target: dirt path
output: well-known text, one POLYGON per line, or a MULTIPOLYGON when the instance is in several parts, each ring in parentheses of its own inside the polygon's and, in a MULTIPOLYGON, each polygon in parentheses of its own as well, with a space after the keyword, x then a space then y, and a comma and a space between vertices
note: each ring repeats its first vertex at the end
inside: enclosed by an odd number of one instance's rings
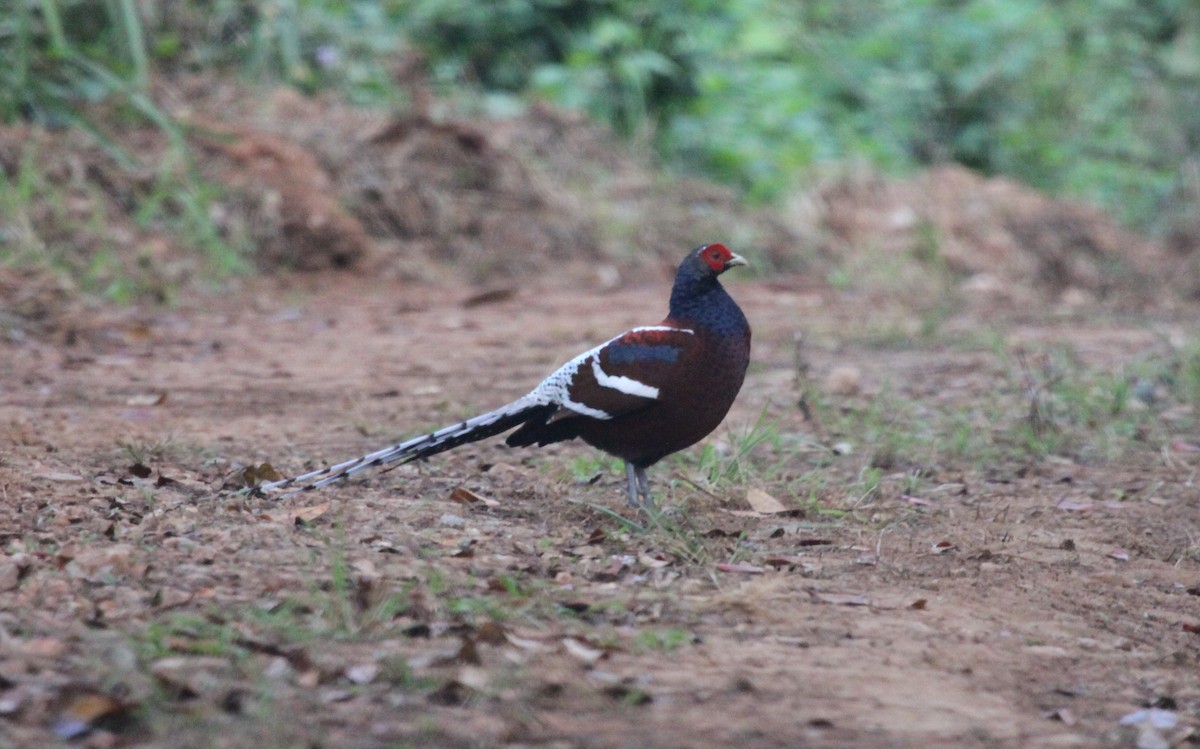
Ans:
POLYGON ((517 452, 489 442, 318 494, 277 502, 210 493, 235 467, 265 460, 289 474, 494 406, 519 395, 567 357, 631 325, 654 322, 665 308, 661 283, 608 294, 526 291, 479 307, 441 289, 402 287, 329 273, 287 287, 267 283, 167 312, 96 314, 66 344, 13 339, 0 343, 0 536, 0 744, 94 746, 997 747, 1192 746, 1200 720, 1200 541, 1193 416, 1153 412, 1165 426, 1059 455, 1028 457, 994 439, 995 459, 970 447, 1024 407, 1004 351, 1066 351, 1081 370, 1103 372, 1159 355, 1168 322, 955 321, 926 345, 894 335, 889 314, 865 300, 791 282, 734 284, 755 329, 754 364, 742 397, 708 452, 699 448, 652 471, 663 504, 682 510, 680 524, 637 534, 598 509, 621 507, 621 474, 583 445, 517 452), (797 408, 797 342, 810 383, 851 367, 843 396, 819 387, 818 424, 797 408), (751 514, 746 490, 763 489, 797 510, 789 514, 751 514), (1122 717, 1153 706, 1176 725, 1155 730, 1118 725, 1122 717), (741 462, 761 413, 770 433, 741 462))

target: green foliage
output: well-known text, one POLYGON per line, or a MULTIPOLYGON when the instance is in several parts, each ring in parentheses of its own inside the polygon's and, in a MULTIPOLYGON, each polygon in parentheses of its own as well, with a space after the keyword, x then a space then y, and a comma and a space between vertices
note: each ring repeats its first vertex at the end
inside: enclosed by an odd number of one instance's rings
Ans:
POLYGON ((1185 0, 1067 0, 1050 4, 1035 0, 814 0, 800 4, 783 0, 672 0, 651 4, 628 0, 374 0, 224 0, 137 4, 132 0, 15 0, 15 11, 1 18, 0 119, 83 125, 78 105, 115 97, 150 118, 143 95, 154 72, 232 71, 255 80, 287 82, 308 91, 333 88, 352 101, 393 106, 404 100, 395 80, 407 52, 420 49, 433 80, 448 93, 468 91, 510 103, 537 96, 590 113, 622 132, 650 139, 674 165, 740 186, 751 199, 771 200, 836 164, 862 159, 893 172, 951 160, 991 174, 1007 174, 1049 191, 1082 195, 1146 227, 1182 214, 1199 189, 1187 178, 1200 142, 1200 7, 1185 0))
POLYGON ((485 4, 470 0, 419 0, 408 19, 410 38, 430 55, 435 76, 444 83, 475 83, 487 90, 514 92, 531 91, 569 107, 583 110, 628 134, 666 121, 697 94, 694 86, 699 66, 698 51, 689 42, 690 29, 696 15, 714 4, 701 0, 678 0, 652 4, 628 0, 509 0, 485 4))
POLYGON ((818 0, 801 4, 779 0, 741 0, 733 4, 686 0, 650 5, 623 0, 513 0, 477 4, 464 0, 422 0, 407 15, 412 40, 427 51, 438 79, 509 92, 530 92, 591 113, 624 132, 648 132, 672 162, 742 186, 751 198, 771 199, 827 164, 863 158, 892 171, 951 159, 990 174, 1008 174, 1050 191, 1080 194, 1112 208, 1131 221, 1148 223, 1186 188, 1179 164, 1194 153, 1200 124, 1200 10, 1183 0, 1042 3, 1038 0, 997 3, 990 0, 818 0))
MULTIPOLYGON (((14 13, 0 19, 0 55, 14 64, 0 66, 0 121, 23 119, 53 128, 69 125, 88 134, 120 171, 154 176, 151 180, 130 180, 140 185, 129 197, 136 201, 135 216, 141 225, 167 229, 202 252, 209 268, 218 276, 247 269, 248 242, 242 237, 224 237, 213 221, 211 207, 217 195, 197 174, 180 126, 154 102, 148 92, 151 66, 143 23, 132 0, 21 0, 14 13), (170 146, 158 164, 148 164, 109 133, 135 124, 147 124, 163 132, 170 146)), ((100 184, 92 179, 65 186, 49 182, 39 173, 36 149, 30 142, 11 176, 0 173, 0 204, 19 221, 23 241, 0 253, 0 262, 44 262, 118 302, 148 295, 165 301, 170 291, 138 257, 138 270, 126 266, 127 254, 111 246, 111 203, 100 184), (68 189, 86 193, 93 214, 83 227, 66 207, 63 192, 68 189), (80 235, 94 240, 86 250, 79 244, 80 235), (44 219, 39 227, 31 216, 36 213, 44 219), (66 235, 67 241, 56 241, 56 235, 66 235)))
POLYGON ((402 99, 393 82, 395 57, 402 47, 406 4, 397 2, 352 2, 348 0, 283 0, 198 2, 194 1, 155 5, 148 13, 147 21, 154 39, 153 53, 164 71, 218 70, 265 82, 285 81, 308 92, 334 88, 356 103, 393 103, 402 99))
POLYGON ((662 137, 670 151, 697 156, 726 178, 742 182, 753 195, 769 196, 788 186, 796 173, 828 162, 863 157, 892 170, 951 159, 988 173, 1007 173, 1044 189, 1081 193, 1122 211, 1127 219, 1147 218, 1171 190, 1184 140, 1195 135, 1200 115, 1179 107, 1200 91, 1196 68, 1181 61, 1197 58, 1199 14, 1182 2, 1069 2, 1051 5, 1031 0, 1010 2, 926 0, 787 3, 780 0, 753 0, 733 5, 733 25, 701 27, 715 53, 701 71, 698 97, 687 116, 675 121, 662 137))

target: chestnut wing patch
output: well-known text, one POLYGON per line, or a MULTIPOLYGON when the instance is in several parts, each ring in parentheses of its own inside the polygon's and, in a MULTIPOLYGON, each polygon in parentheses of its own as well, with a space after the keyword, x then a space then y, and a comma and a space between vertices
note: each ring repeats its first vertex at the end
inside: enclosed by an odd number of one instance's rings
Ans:
POLYGON ((678 363, 686 347, 695 344, 695 336, 690 330, 656 326, 635 329, 597 348, 578 368, 569 388, 569 400, 593 412, 602 412, 610 418, 648 407, 658 400, 664 388, 669 388, 674 378, 682 376, 678 369, 678 363))

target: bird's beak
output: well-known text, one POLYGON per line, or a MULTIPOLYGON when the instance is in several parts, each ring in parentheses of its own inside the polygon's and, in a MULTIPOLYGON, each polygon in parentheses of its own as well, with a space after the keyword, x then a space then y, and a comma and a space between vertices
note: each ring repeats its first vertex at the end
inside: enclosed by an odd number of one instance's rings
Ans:
POLYGON ((737 254, 731 254, 731 258, 724 263, 724 270, 727 270, 732 267, 739 266, 748 266, 749 264, 743 257, 737 254))

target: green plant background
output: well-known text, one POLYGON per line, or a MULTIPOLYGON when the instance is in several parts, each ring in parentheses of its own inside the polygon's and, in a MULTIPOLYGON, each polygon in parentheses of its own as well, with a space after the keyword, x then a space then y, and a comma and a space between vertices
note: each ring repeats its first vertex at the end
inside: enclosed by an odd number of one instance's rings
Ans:
POLYGON ((156 73, 219 71, 257 81, 284 81, 307 91, 332 90, 356 104, 395 106, 406 100, 394 77, 397 60, 418 52, 438 92, 470 116, 507 114, 540 99, 585 112, 625 135, 652 143, 669 166, 737 185, 750 200, 773 201, 829 170, 860 161, 896 174, 950 160, 990 174, 1008 175, 1051 193, 1079 196, 1101 205, 1139 229, 1166 231, 1195 205, 1200 124, 1200 6, 1185 0, 876 0, 735 0, 672 0, 651 4, 626 0, 379 0, 372 2, 283 0, 147 3, 134 0, 15 0, 17 10, 0 19, 0 57, 14 62, 0 68, 0 118, 87 127, 79 106, 115 96, 133 104, 156 73))

